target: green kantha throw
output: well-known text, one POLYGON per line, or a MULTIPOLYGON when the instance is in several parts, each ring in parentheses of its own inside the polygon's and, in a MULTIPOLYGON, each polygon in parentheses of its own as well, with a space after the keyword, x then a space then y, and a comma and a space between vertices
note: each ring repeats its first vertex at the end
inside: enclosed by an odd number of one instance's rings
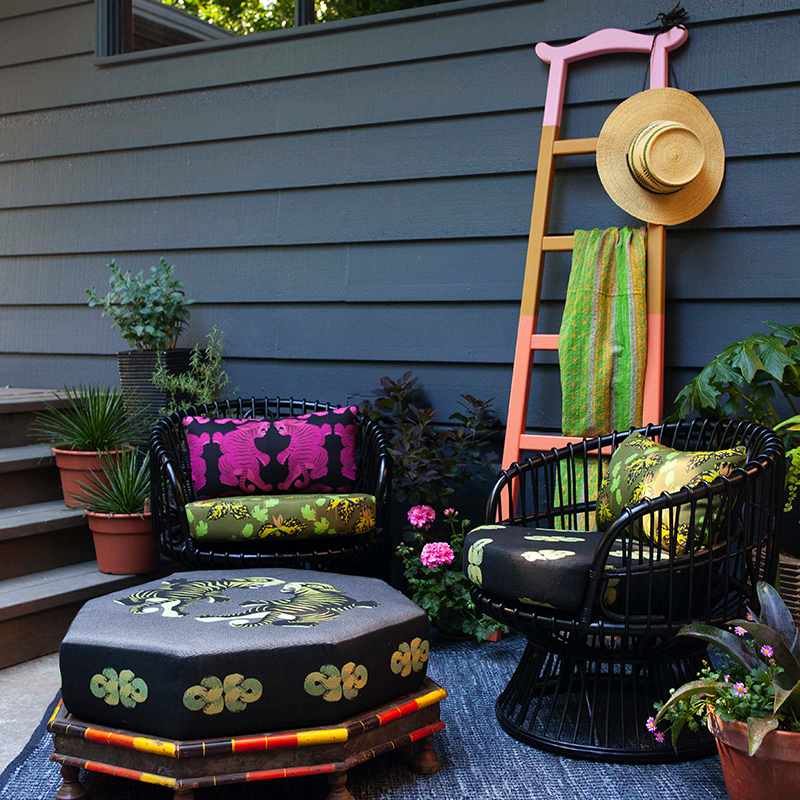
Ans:
POLYGON ((646 229, 575 230, 572 265, 559 341, 562 393, 562 425, 564 435, 592 437, 641 425, 644 375, 647 355, 646 282, 646 229))

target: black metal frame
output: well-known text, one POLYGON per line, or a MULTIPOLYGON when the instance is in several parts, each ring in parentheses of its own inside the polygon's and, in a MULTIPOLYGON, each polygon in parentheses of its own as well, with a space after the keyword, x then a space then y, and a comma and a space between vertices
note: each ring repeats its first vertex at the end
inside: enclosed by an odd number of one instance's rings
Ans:
POLYGON ((374 532, 355 536, 295 540, 262 540, 256 543, 220 542, 198 542, 190 536, 185 510, 185 505, 198 499, 192 483, 186 438, 182 419, 187 416, 276 419, 319 411, 332 411, 336 406, 315 401, 275 398, 241 398, 208 405, 195 406, 181 410, 160 421, 155 427, 150 439, 151 503, 154 535, 160 551, 170 558, 192 567, 203 568, 234 568, 276 566, 291 566, 321 570, 340 568, 378 550, 384 543, 391 496, 391 461, 387 436, 379 424, 362 415, 358 415, 356 439, 357 477, 355 492, 374 495, 376 499, 376 526, 374 532))
MULTIPOLYGON (((781 438, 770 429, 741 420, 697 421, 641 427, 643 435, 682 451, 717 450, 744 443, 749 456, 746 465, 711 483, 644 501, 624 511, 598 544, 580 611, 573 614, 527 604, 473 587, 472 595, 478 609, 525 635, 530 642, 511 680, 495 704, 498 721, 511 736, 536 747, 570 757, 624 763, 678 762, 714 753, 714 739, 704 730, 692 734, 685 728, 677 754, 668 739, 660 745, 644 727, 656 700, 666 700, 671 689, 696 676, 706 648, 695 640, 676 636, 681 627, 694 621, 718 626, 745 614, 745 604, 756 605, 755 585, 760 578, 773 583, 778 565, 777 524, 782 502, 785 455, 781 438), (689 508, 693 529, 697 502, 703 498, 716 505, 717 513, 707 514, 697 536, 691 531, 686 555, 679 556, 633 536, 636 524, 676 525, 679 510, 689 508), (611 550, 627 555, 625 567, 609 568, 605 563, 611 550), (611 587, 617 595, 613 603, 604 595, 611 587)), ((613 434, 537 455, 502 471, 488 501, 487 523, 498 521, 501 507, 510 510, 502 521, 507 524, 568 530, 589 530, 595 503, 579 499, 589 497, 589 461, 599 461, 597 483, 602 482, 603 462, 596 454, 610 454, 630 433, 613 434)))

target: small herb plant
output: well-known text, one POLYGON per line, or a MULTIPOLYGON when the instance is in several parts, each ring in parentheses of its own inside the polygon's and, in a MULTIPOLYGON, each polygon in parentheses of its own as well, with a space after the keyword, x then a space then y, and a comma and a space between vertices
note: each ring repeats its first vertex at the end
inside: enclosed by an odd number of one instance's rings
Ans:
POLYGON ((781 431, 790 462, 787 474, 787 511, 791 509, 800 481, 800 356, 800 325, 785 325, 763 322, 773 333, 767 334, 758 333, 728 346, 690 382, 675 397, 676 412, 670 419, 680 419, 695 411, 708 418, 742 417, 781 431), (780 397, 793 414, 786 420, 772 402, 780 397))
POLYGON ((732 632, 706 625, 695 624, 684 627, 678 634, 703 640, 723 653, 721 669, 706 664, 696 679, 671 692, 671 696, 664 705, 656 703, 657 714, 647 720, 646 727, 662 742, 666 733, 657 727, 662 721, 669 723, 674 747, 684 726, 695 732, 714 712, 723 722, 740 721, 748 723, 749 755, 755 754, 768 732, 777 728, 800 732, 800 636, 789 611, 775 589, 765 582, 758 582, 757 591, 761 611, 759 616, 748 608, 747 619, 731 621, 732 632))
POLYGON ((420 505, 411 508, 407 516, 413 532, 412 541, 399 546, 397 551, 403 561, 412 601, 424 609, 437 627, 446 632, 459 632, 474 636, 481 642, 498 629, 508 632, 507 628, 476 611, 469 592, 471 584, 461 570, 463 543, 471 523, 468 519, 460 519, 457 511, 450 508, 444 510, 444 523, 437 541, 430 532, 437 514, 431 506, 420 505))
POLYGON ((92 485, 80 483, 82 491, 74 495, 88 512, 105 514, 143 514, 149 498, 150 488, 149 465, 149 453, 144 456, 141 466, 137 466, 137 450, 131 449, 114 454, 104 453, 101 458, 103 478, 92 485))
POLYGON ((145 277, 142 271, 134 276, 128 271, 123 274, 113 261, 108 265, 111 271, 109 294, 102 298, 98 297, 94 288, 87 290, 89 307, 102 306, 103 315, 112 317, 112 326, 119 326, 122 336, 133 349, 162 351, 174 349, 191 316, 189 306, 195 301, 186 298, 183 284, 173 278, 174 266, 168 266, 165 259, 161 257, 159 266, 150 267, 150 277, 145 277))
POLYGON ((199 343, 191 351, 189 370, 185 373, 175 376, 167 370, 161 352, 157 357, 157 365, 151 381, 160 389, 170 394, 170 400, 166 408, 160 410, 164 414, 171 414, 185 404, 179 401, 181 397, 187 398, 190 405, 210 404, 222 399, 229 384, 229 379, 223 367, 225 352, 224 345, 225 335, 214 326, 207 337, 208 343, 204 349, 199 343))
POLYGON ((118 449, 138 439, 144 425, 141 412, 126 412, 123 393, 115 387, 106 387, 94 385, 77 385, 71 388, 66 387, 60 392, 69 404, 63 407, 48 405, 44 411, 38 414, 31 432, 36 439, 47 443, 56 448, 80 451, 106 451, 118 449))

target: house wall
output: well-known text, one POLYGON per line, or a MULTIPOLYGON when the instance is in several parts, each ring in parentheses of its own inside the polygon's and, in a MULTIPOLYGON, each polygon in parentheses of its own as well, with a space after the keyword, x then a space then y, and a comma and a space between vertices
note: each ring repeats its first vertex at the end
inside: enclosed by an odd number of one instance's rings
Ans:
MULTIPOLYGON (((532 49, 536 41, 563 42, 606 26, 644 28, 656 7, 633 0, 517 2, 474 0, 258 36, 219 45, 196 44, 97 62, 94 3, 71 0, 1 0, 0 5, 0 385, 48 387, 88 380, 116 381, 115 352, 127 346, 98 310, 86 307, 85 288, 106 286, 109 260, 137 272, 165 255, 197 302, 184 342, 191 346, 215 323, 227 333, 229 373, 243 393, 360 401, 385 376, 414 370, 444 415, 453 411, 461 392, 495 398, 504 417, 510 383, 547 71, 532 49)), ((798 323, 800 139, 800 13, 795 2, 694 2, 689 41, 672 58, 679 87, 697 94, 718 121, 727 147, 727 172, 719 197, 703 215, 668 232, 666 408, 680 386, 727 344, 760 328, 761 319, 798 323)), ((594 136, 617 102, 642 88, 645 58, 612 56, 571 67, 563 136, 594 136)), ((550 232, 635 223, 605 197, 590 160, 573 158, 558 174, 550 232)), ((550 429, 560 426, 560 394, 553 356, 542 356, 533 378, 530 422, 550 429)), ((569 264, 563 254, 548 256, 541 332, 557 332, 569 264)))

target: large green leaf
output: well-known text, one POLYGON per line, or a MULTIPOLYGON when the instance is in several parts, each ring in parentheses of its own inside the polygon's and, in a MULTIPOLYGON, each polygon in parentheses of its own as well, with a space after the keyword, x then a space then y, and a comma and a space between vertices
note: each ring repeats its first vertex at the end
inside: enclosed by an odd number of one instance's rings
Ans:
POLYGON ((777 381, 781 382, 786 367, 794 363, 787 353, 783 341, 779 337, 760 334, 755 334, 750 338, 757 343, 757 351, 764 366, 765 371, 777 381))
POLYGON ((750 651, 743 640, 734 634, 709 625, 693 624, 684 627, 679 631, 679 635, 685 635, 705 641, 724 651, 742 665, 748 671, 758 666, 761 662, 750 651))
POLYGON ((794 713, 795 717, 800 717, 800 681, 792 686, 783 685, 779 682, 783 675, 779 675, 777 680, 773 683, 773 687, 775 695, 773 713, 777 713, 784 704, 794 713))
POLYGON ((728 683, 712 681, 706 678, 690 682, 684 685, 671 695, 658 712, 655 718, 656 722, 660 721, 663 717, 668 708, 681 701, 687 702, 696 695, 701 694, 712 696, 717 695, 721 689, 731 688, 728 683))
POLYGON ((785 679, 792 687, 800 678, 800 665, 779 632, 768 626, 747 620, 732 620, 730 625, 743 627, 748 633, 752 635, 759 647, 768 646, 773 649, 773 656, 776 662, 784 671, 780 677, 785 679))
POLYGON ((779 723, 775 717, 750 717, 747 722, 748 730, 749 755, 753 756, 760 746, 765 736, 771 731, 777 728, 779 723))
POLYGON ((782 337, 796 343, 800 341, 800 325, 784 325, 766 321, 762 321, 762 323, 771 329, 775 335, 782 337))

